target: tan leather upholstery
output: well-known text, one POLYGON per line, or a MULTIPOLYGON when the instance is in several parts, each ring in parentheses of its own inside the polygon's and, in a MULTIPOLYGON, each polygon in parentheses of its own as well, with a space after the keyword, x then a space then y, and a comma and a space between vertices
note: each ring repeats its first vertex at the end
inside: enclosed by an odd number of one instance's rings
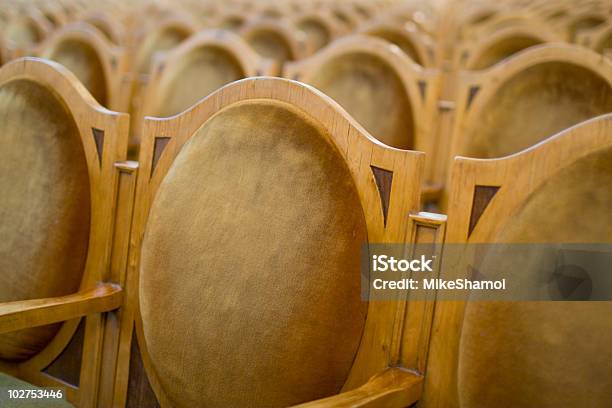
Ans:
POLYGON ((383 61, 371 55, 356 53, 336 58, 320 69, 317 74, 308 82, 335 100, 376 138, 390 146, 407 149, 413 146, 414 128, 411 105, 403 85, 397 74, 383 61))
MULTIPOLYGON (((504 408, 603 407, 612 404, 612 322, 612 302, 473 302, 468 304, 462 332, 459 368, 459 386, 461 406, 467 408, 504 408)), ((588 242, 597 243, 610 242, 612 238, 612 152, 608 151, 579 161, 553 178, 532 196, 526 204, 512 219, 511 224, 499 237, 499 242, 538 243, 588 242)), ((529 260, 515 259, 514 270, 516 274, 542 274, 542 270, 528 266, 529 260)), ((543 281, 549 276, 541 276, 543 281)))
MULTIPOLYGON (((2 280, 0 287, 0 302, 57 296, 75 292, 79 286, 86 259, 89 230, 90 204, 88 172, 81 141, 73 119, 51 92, 29 81, 17 80, 0 87, 0 124, 1 128, 0 173, 0 268, 2 280)), ((42 349, 58 328, 53 326, 0 335, 0 358, 11 360, 23 359, 42 349)))
POLYGON ((145 342, 160 383, 174 407, 282 407, 337 393, 343 385, 357 350, 365 320, 366 304, 360 300, 359 262, 361 245, 367 241, 364 214, 350 173, 339 153, 328 141, 324 130, 289 106, 279 102, 249 101, 227 107, 209 120, 182 149, 158 190, 151 209, 143 243, 140 276, 140 300, 145 342))
POLYGON ((477 123, 468 131, 470 144, 461 154, 471 157, 485 158, 505 156, 524 149, 571 126, 590 118, 612 111, 612 89, 606 81, 594 73, 578 66, 567 63, 543 63, 524 70, 502 86, 489 100, 486 107, 479 113, 477 123))

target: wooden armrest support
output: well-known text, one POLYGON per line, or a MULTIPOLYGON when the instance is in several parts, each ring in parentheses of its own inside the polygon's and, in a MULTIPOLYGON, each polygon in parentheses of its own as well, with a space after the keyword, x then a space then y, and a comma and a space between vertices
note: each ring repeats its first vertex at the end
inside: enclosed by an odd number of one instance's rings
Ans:
POLYGON ((61 297, 38 299, 0 303, 0 333, 4 333, 39 326, 60 322, 92 314, 106 312, 117 308, 121 305, 123 296, 121 286, 109 283, 105 283, 97 286, 96 288, 61 297))
POLYGON ((295 406, 294 408, 310 408, 367 407, 404 408, 409 406, 418 401, 422 392, 423 378, 413 373, 397 368, 390 368, 374 376, 365 384, 359 388, 330 397, 295 406))

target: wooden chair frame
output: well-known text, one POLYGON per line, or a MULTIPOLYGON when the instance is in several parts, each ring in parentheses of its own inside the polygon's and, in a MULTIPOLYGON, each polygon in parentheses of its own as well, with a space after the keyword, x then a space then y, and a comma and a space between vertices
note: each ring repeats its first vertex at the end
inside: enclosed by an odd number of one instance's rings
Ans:
POLYGON ((21 20, 26 22, 32 26, 37 32, 40 38, 39 43, 30 44, 26 48, 15 44, 11 39, 5 38, 6 44, 7 55, 9 59, 14 59, 28 55, 31 51, 37 47, 40 42, 44 41, 51 32, 52 28, 51 23, 47 21, 41 13, 36 10, 33 10, 24 15, 14 17, 13 20, 21 20))
POLYGON ((305 36, 301 33, 295 31, 287 21, 266 18, 262 19, 253 19, 249 20, 243 25, 239 31, 239 34, 248 42, 249 37, 259 31, 270 31, 276 33, 282 38, 289 49, 291 55, 290 60, 299 60, 312 53, 306 40, 305 36))
MULTIPOLYGON (((558 43, 544 45, 532 47, 517 54, 503 63, 482 71, 469 72, 469 71, 460 72, 456 92, 456 100, 454 121, 449 154, 446 159, 439 160, 440 164, 446 168, 453 157, 460 155, 467 143, 468 130, 478 125, 479 113, 487 104, 491 103, 491 98, 506 81, 528 68, 535 65, 550 62, 561 62, 570 63, 590 70, 602 77, 612 86, 612 64, 602 60, 600 55, 582 47, 558 43)), ((440 170, 446 175, 446 170, 440 170)))
POLYGON ((127 254, 127 240, 135 181, 136 163, 123 162, 127 149, 128 115, 109 111, 100 106, 78 81, 74 75, 57 63, 35 58, 24 58, 5 65, 0 71, 0 86, 15 80, 30 80, 51 90, 66 107, 75 119, 80 134, 89 173, 91 201, 91 220, 88 253, 79 292, 63 297, 27 300, 0 304, 0 333, 65 321, 58 333, 42 351, 26 361, 16 363, 0 362, 0 367, 2 371, 40 386, 63 388, 68 400, 82 407, 96 407, 99 392, 103 392, 105 388, 99 386, 100 378, 112 371, 113 361, 102 361, 102 351, 113 348, 119 335, 115 327, 116 314, 104 314, 120 308, 124 299, 122 287, 126 278, 127 254), (85 330, 79 388, 50 376, 42 371, 60 355, 73 337, 81 318, 85 318, 85 330))
POLYGON ((174 49, 166 53, 161 53, 155 58, 149 79, 143 92, 145 96, 140 112, 133 115, 133 137, 138 138, 141 133, 144 117, 151 114, 158 105, 163 104, 164 96, 161 92, 161 86, 165 77, 171 76, 174 71, 180 67, 184 57, 199 49, 210 47, 223 49, 233 56, 240 65, 247 77, 262 76, 273 76, 278 74, 279 68, 276 62, 262 57, 253 50, 241 37, 227 30, 206 30, 195 34, 174 49))
MULTIPOLYGON (((329 40, 326 46, 345 33, 340 25, 336 22, 334 18, 327 13, 323 12, 319 13, 311 12, 302 12, 292 17, 291 20, 294 26, 299 29, 300 24, 307 21, 315 21, 326 29, 329 35, 329 40)), ((318 51, 315 45, 311 43, 308 50, 312 53, 318 51)), ((305 41, 310 41, 307 37, 305 41)))
POLYGON ((404 24, 392 23, 384 21, 374 21, 363 24, 357 31, 358 34, 369 35, 381 38, 375 34, 378 30, 388 32, 403 38, 413 46, 418 56, 416 63, 426 68, 434 68, 436 65, 435 47, 432 41, 427 35, 416 30, 412 31, 404 24))
MULTIPOLYGON (((437 144, 429 124, 433 124, 439 90, 440 80, 438 72, 434 70, 428 70, 415 63, 396 46, 380 39, 361 35, 353 35, 340 38, 308 59, 289 64, 284 69, 284 77, 308 83, 322 66, 330 61, 345 55, 357 52, 371 54, 386 62, 397 74, 404 85, 404 89, 409 98, 415 123, 414 150, 426 152, 429 157, 435 157, 435 151, 437 144)), ((432 174, 431 161, 428 161, 427 175, 432 174)))
MULTIPOLYGON (((544 185, 555 174, 586 156, 612 147, 612 114, 608 114, 577 125, 517 154, 499 159, 473 159, 457 157, 453 163, 447 236, 446 243, 491 243, 531 195, 544 185), (481 186, 487 186, 497 189, 493 196, 481 186)), ((462 301, 437 301, 436 306, 425 385, 423 403, 426 408, 440 408, 459 407, 457 383, 458 377, 457 367, 462 320, 466 303, 462 301)), ((464 278, 459 271, 447 267, 441 274, 444 279, 464 278)))
POLYGON ((89 24, 100 30, 114 45, 120 46, 124 46, 127 42, 126 34, 122 26, 115 21, 109 14, 101 11, 96 11, 83 14, 78 20, 89 24))
MULTIPOLYGON (((332 142, 345 159, 357 188, 360 200, 366 215, 366 223, 370 242, 384 243, 415 242, 441 242, 444 235, 445 217, 419 213, 420 180, 424 170, 424 157, 423 153, 386 148, 364 130, 333 101, 313 88, 293 81, 270 78, 256 78, 235 82, 214 93, 187 111, 172 118, 146 118, 140 158, 143 167, 138 181, 136 209, 133 227, 129 282, 126 287, 127 307, 123 316, 117 380, 114 406, 125 406, 130 349, 134 329, 148 378, 162 408, 169 405, 156 377, 147 350, 139 308, 138 292, 140 247, 150 207, 160 185, 182 147, 199 128, 217 112, 231 105, 250 100, 271 100, 290 104, 318 121, 333 138, 332 142), (393 173, 388 200, 383 200, 377 189, 373 167, 393 173), (384 201, 389 205, 386 227, 383 218, 384 201)), ((304 405, 305 407, 368 406, 405 407, 416 401, 420 392, 420 373, 425 367, 429 331, 420 329, 429 325, 434 301, 400 302, 371 302, 360 347, 341 395, 304 405), (397 367, 415 370, 416 374, 397 367)))
POLYGON ((463 44, 459 51, 456 53, 454 66, 462 69, 473 70, 475 64, 478 60, 485 52, 501 42, 514 38, 531 38, 542 43, 560 42, 560 38, 555 33, 548 31, 539 24, 535 23, 533 24, 524 24, 502 28, 487 36, 480 38, 473 42, 468 44, 463 44))
POLYGON ((98 29, 85 23, 72 23, 58 30, 47 40, 41 45, 37 54, 42 57, 52 59, 53 53, 66 41, 77 41, 89 45, 97 54, 102 66, 107 86, 106 93, 108 102, 108 108, 117 111, 127 111, 127 102, 122 88, 122 80, 128 69, 128 58, 124 49, 114 45, 109 42, 98 29))

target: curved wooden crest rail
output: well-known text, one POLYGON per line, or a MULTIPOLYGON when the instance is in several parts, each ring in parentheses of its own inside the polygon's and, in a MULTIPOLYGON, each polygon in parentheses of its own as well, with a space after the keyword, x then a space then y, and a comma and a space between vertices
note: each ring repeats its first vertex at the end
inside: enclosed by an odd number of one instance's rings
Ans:
MULTIPOLYGON (((610 403, 611 372, 608 362, 612 356, 611 302, 479 302, 437 301, 422 406, 428 408, 449 408, 497 405, 501 400, 505 406, 559 407, 605 406, 610 403)), ((460 157, 454 161, 446 243, 611 243, 610 219, 612 167, 612 115, 609 114, 580 124, 522 152, 500 159, 479 160, 460 157)), ((447 279, 465 278, 468 270, 461 265, 444 267, 440 275, 447 279)), ((541 271, 518 266, 515 274, 537 274, 541 271)))
POLYGON ((131 145, 137 148, 142 127, 144 116, 167 117, 175 115, 185 110, 201 99, 214 91, 231 82, 248 77, 275 75, 280 70, 276 62, 262 58, 240 37, 226 30, 205 30, 193 36, 171 51, 160 55, 153 65, 148 85, 144 91, 145 97, 141 112, 134 116, 133 131, 131 145))
POLYGON ((0 70, 0 109, 3 143, 8 144, 2 149, 3 225, 2 261, 11 264, 2 266, 6 281, 0 294, 0 350, 2 371, 40 386, 63 388, 70 402, 86 407, 95 406, 98 395, 98 383, 101 375, 108 375, 114 360, 102 361, 101 355, 117 341, 116 316, 104 313, 117 309, 122 303, 127 257, 127 243, 135 179, 135 165, 116 161, 126 158, 128 117, 105 109, 96 103, 74 76, 59 64, 34 58, 14 60, 0 70), (83 316, 84 333, 74 335, 83 316), (52 183, 53 189, 46 188, 46 183, 52 183))
POLYGON ((434 46, 429 38, 418 30, 415 24, 409 25, 405 23, 394 22, 390 19, 383 19, 362 25, 357 32, 361 34, 380 38, 396 45, 416 63, 424 67, 429 68, 436 66, 436 59, 434 46))
POLYGON ((266 18, 268 19, 258 19, 252 20, 243 25, 239 33, 251 47, 263 57, 275 60, 281 67, 287 62, 302 59, 311 53, 309 46, 303 33, 294 31, 290 24, 284 21, 266 18))
POLYGON ((366 36, 356 35, 339 39, 310 58, 288 65, 283 73, 285 77, 311 84, 333 98, 375 137, 382 142, 392 147, 417 150, 432 154, 435 145, 429 125, 433 121, 439 89, 439 79, 436 72, 424 69, 412 61, 396 46, 380 39, 366 36))
POLYGON ((153 404, 164 406, 223 405, 291 405, 330 396, 308 406, 375 405, 406 407, 418 399, 429 333, 419 329, 430 323, 432 302, 364 302, 360 299, 359 250, 364 243, 442 242, 445 218, 418 214, 421 176, 424 170, 424 154, 388 148, 371 137, 333 101, 309 86, 282 79, 258 78, 238 81, 217 91, 186 112, 168 119, 146 118, 140 158, 142 168, 138 186, 130 276, 127 288, 128 307, 123 317, 114 406, 153 404), (151 386, 156 398, 137 393, 151 386), (209 187, 193 189, 200 179, 209 187), (302 194, 317 195, 317 200, 305 199, 302 194), (169 208, 164 202, 169 198, 174 202, 169 208), (317 292, 316 304, 309 300, 317 292), (314 313, 316 321, 306 318, 314 313))

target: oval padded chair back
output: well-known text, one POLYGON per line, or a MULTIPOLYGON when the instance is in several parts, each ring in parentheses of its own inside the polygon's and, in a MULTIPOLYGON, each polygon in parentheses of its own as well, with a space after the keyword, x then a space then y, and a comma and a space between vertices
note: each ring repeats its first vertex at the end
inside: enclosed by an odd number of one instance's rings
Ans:
POLYGON ((387 20, 383 20, 365 24, 358 32, 361 34, 367 35, 382 39, 396 45, 408 56, 416 63, 425 67, 431 67, 435 64, 433 54, 433 46, 425 35, 415 30, 411 31, 403 25, 395 24, 387 20))
POLYGON ((549 33, 538 24, 534 22, 533 26, 522 25, 517 27, 512 26, 503 28, 484 38, 480 38, 473 42, 463 46, 462 50, 457 53, 460 60, 458 64, 462 68, 470 70, 480 70, 488 68, 502 61, 523 50, 533 46, 549 42, 553 42, 559 39, 554 34, 549 33))
POLYGON ((179 18, 171 18, 154 25, 144 38, 142 43, 139 48, 136 56, 135 69, 139 74, 149 74, 155 53, 170 50, 192 35, 196 30, 191 23, 179 18))
POLYGON ((136 236, 143 236, 136 258, 139 274, 139 316, 136 327, 139 345, 147 375, 161 406, 287 406, 336 394, 346 387, 355 387, 388 365, 388 352, 379 347, 394 327, 379 305, 361 300, 359 270, 361 246, 370 242, 394 242, 406 236, 407 220, 401 215, 418 201, 422 154, 388 149, 376 143, 328 98, 305 85, 281 79, 262 78, 239 81, 225 87, 182 114, 168 119, 147 118, 140 158, 149 177, 141 179, 138 186, 136 236), (384 216, 371 165, 394 174, 388 212, 384 216))
POLYGON ((379 39, 366 36, 356 35, 339 39, 332 44, 306 60, 288 65, 283 76, 313 85, 334 99, 376 138, 387 145, 402 149, 415 149, 423 151, 429 151, 427 119, 432 112, 433 101, 431 97, 437 93, 437 86, 433 75, 414 63, 394 45, 379 39))
MULTIPOLYGON (((101 221, 112 217, 113 200, 100 201, 99 197, 112 195, 115 183, 112 177, 114 159, 127 149, 127 115, 110 115, 96 103, 74 76, 58 64, 29 58, 12 61, 0 70, 0 120, 3 147, 0 151, 0 185, 3 192, 0 202, 0 214, 4 220, 0 225, 0 267, 4 275, 4 283, 0 289, 0 302, 63 296, 100 281, 110 238, 101 221)), ((0 358, 4 363, 22 361, 42 351, 50 342, 59 329, 59 325, 34 328, 0 335, 0 358)), ((50 364, 64 347, 57 345, 41 359, 43 364, 50 364)), ((62 330, 74 331, 76 323, 66 323, 62 330)), ((65 345, 71 336, 64 336, 65 345)))
MULTIPOLYGON (((441 302, 436 312, 428 372, 432 390, 444 390, 437 395, 431 394, 433 406, 484 407, 499 405, 506 407, 558 407, 608 406, 611 402, 612 369, 608 363, 612 357, 612 302, 564 301, 570 298, 554 291, 540 301, 507 301, 441 302)), ((612 205, 612 136, 612 115, 608 114, 580 124, 532 148, 502 159, 480 160, 458 158, 454 167, 451 204, 449 214, 448 242, 523 244, 537 244, 607 244, 598 251, 608 251, 612 240, 612 218, 609 210, 612 205)), ((559 273, 557 269, 542 267, 542 252, 538 251, 538 265, 530 264, 528 258, 515 256, 504 277, 513 281, 521 281, 529 276, 540 282, 553 282, 559 273)), ((486 277, 490 266, 504 264, 508 258, 499 246, 488 251, 480 270, 486 277)), ((610 279, 606 283, 592 273, 593 285, 610 296, 610 279)), ((460 269, 449 268, 441 276, 459 278, 466 276, 460 269)))
POLYGON ((557 44, 536 46, 522 52, 484 73, 464 74, 457 94, 458 102, 453 144, 454 155, 483 158, 502 157, 529 147, 552 135, 584 120, 612 111, 612 64, 597 54, 581 47, 557 44))
POLYGON ((32 47, 42 41, 47 36, 51 29, 50 25, 41 14, 32 12, 26 15, 16 17, 10 20, 5 32, 6 39, 11 41, 11 46, 17 50, 22 52, 26 52, 32 47))
POLYGON ((341 29, 332 17, 324 13, 304 13, 297 16, 293 19, 295 27, 300 30, 305 34, 306 40, 309 44, 309 48, 311 52, 315 52, 322 48, 339 36, 342 30, 341 29))
POLYGON ((199 100, 216 90, 229 83, 247 77, 273 75, 277 72, 276 64, 272 61, 263 59, 242 39, 231 32, 223 30, 208 30, 196 34, 172 51, 165 54, 155 63, 146 93, 143 110, 144 116, 169 117, 184 111, 199 100))
POLYGON ((124 50, 112 46, 96 28, 84 23, 74 23, 66 26, 59 30, 47 41, 42 45, 40 55, 41 57, 53 60, 63 65, 75 74, 99 104, 107 107, 118 109, 121 76, 127 70, 124 50))
POLYGON ((253 49, 263 57, 274 60, 281 66, 286 62, 297 60, 304 58, 309 52, 305 38, 301 32, 297 32, 290 26, 282 21, 278 20, 263 19, 252 21, 243 26, 240 30, 240 34, 253 49))

